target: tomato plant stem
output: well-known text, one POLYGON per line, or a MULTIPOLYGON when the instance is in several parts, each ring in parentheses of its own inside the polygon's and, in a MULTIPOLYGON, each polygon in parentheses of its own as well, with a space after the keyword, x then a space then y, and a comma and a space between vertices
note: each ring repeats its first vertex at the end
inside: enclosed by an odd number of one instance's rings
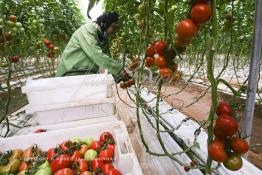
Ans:
MULTIPOLYGON (((211 84, 211 94, 212 102, 209 114, 208 121, 209 123, 207 128, 208 130, 208 134, 207 147, 213 140, 213 125, 215 113, 215 110, 217 106, 218 101, 217 86, 217 81, 214 76, 213 63, 214 65, 214 56, 216 51, 217 43, 218 29, 218 25, 216 9, 216 0, 212 0, 211 3, 212 13, 212 17, 211 21, 212 25, 212 35, 211 46, 209 54, 207 60, 207 77, 209 80, 211 84)), ((206 169, 206 174, 211 174, 211 170, 212 170, 211 166, 212 164, 212 160, 210 156, 208 154, 206 169)))

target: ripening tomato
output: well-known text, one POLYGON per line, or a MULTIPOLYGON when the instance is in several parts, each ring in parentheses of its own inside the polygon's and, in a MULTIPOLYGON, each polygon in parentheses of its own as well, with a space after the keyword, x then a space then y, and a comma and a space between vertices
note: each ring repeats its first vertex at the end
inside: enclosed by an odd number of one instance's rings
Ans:
POLYGON ((218 162, 223 162, 227 160, 228 158, 228 156, 224 149, 224 144, 221 142, 217 140, 213 141, 208 147, 208 153, 212 159, 213 160, 214 160, 218 162))
POLYGON ((78 151, 74 151, 72 155, 71 156, 71 161, 75 161, 73 162, 80 160, 82 157, 81 153, 78 151))
MULTIPOLYGON (((135 80, 134 79, 130 79, 126 82, 128 87, 132 87, 130 86, 135 85, 135 80)), ((105 141, 102 142, 113 143, 114 143, 113 137, 112 139, 109 139, 105 141)))
POLYGON ((68 141, 65 141, 60 144, 60 149, 61 147, 62 151, 68 150, 69 148, 73 146, 73 142, 70 140, 66 140, 68 141))
POLYGON ((109 170, 108 175, 121 175, 121 174, 117 169, 113 168, 109 170))
POLYGON ((209 4, 207 3, 198 3, 196 4, 192 7, 192 8, 190 17, 193 22, 197 25, 200 25, 205 23, 210 19, 211 15, 211 8, 209 4))
POLYGON ((5 39, 8 41, 12 40, 13 37, 12 32, 8 31, 10 32, 5 32, 5 39))
POLYGON ((8 18, 9 21, 16 22, 17 21, 17 17, 14 15, 10 15, 8 18))
POLYGON ((25 161, 26 161, 31 158, 34 157, 36 157, 41 154, 41 149, 37 148, 39 147, 35 145, 35 146, 30 147, 26 149, 23 153, 23 157, 25 161))
POLYGON ((102 146, 100 141, 93 141, 89 148, 90 149, 98 151, 100 151, 102 146))
POLYGON ((152 57, 156 54, 155 48, 151 46, 149 46, 146 51, 147 56, 152 57))
POLYGON ((167 45, 167 42, 165 41, 160 40, 158 41, 154 44, 154 48, 155 48, 157 54, 162 55, 163 55, 163 52, 167 45))
POLYGON ((217 129, 219 129, 227 136, 232 136, 237 132, 238 128, 238 124, 236 120, 232 117, 228 115, 222 114, 224 115, 220 115, 216 121, 216 125, 217 129))
POLYGON ((177 34, 181 39, 188 40, 192 39, 196 34, 197 32, 197 27, 193 22, 193 21, 189 19, 185 19, 181 21, 180 21, 176 27, 176 30, 177 34))
POLYGON ((92 172, 93 171, 96 171, 97 169, 101 169, 104 164, 104 161, 100 159, 94 159, 96 160, 92 160, 90 163, 92 172))
POLYGON ((83 172, 79 175, 92 175, 94 174, 88 171, 84 171, 86 172, 83 172))
POLYGON ((241 168, 243 164, 242 157, 241 159, 240 155, 233 155, 229 157, 228 160, 227 160, 224 162, 223 163, 224 166, 228 169, 232 171, 238 171, 240 168, 241 170, 241 168))
POLYGON ((234 152, 234 153, 241 154, 245 154, 247 151, 248 153, 249 147, 248 143, 244 140, 240 138, 234 137, 233 137, 230 144, 231 147, 234 152))
POLYGON ((85 154, 88 149, 88 146, 84 144, 80 146, 80 150, 79 151, 82 156, 85 154))
POLYGON ((152 67, 153 66, 155 61, 153 57, 147 57, 145 60, 145 66, 148 67, 152 67))
POLYGON ((73 171, 69 168, 65 168, 61 169, 54 173, 56 174, 53 175, 74 175, 73 171))
POLYGON ((69 156, 66 154, 62 154, 52 161, 51 165, 51 169, 53 173, 54 173, 59 170, 65 168, 69 168, 71 166, 72 162, 70 156, 69 156))
POLYGON ((219 116, 223 114, 231 115, 232 109, 230 105, 231 104, 229 104, 225 102, 220 102, 218 106, 217 105, 216 114, 219 116))
POLYGON ((15 55, 16 56, 12 56, 11 58, 11 62, 15 63, 19 62, 19 57, 15 55))
POLYGON ((184 47, 188 46, 191 42, 191 39, 181 39, 180 37, 176 36, 174 39, 174 41, 175 45, 184 47))
POLYGON ((99 155, 99 159, 103 160, 104 162, 108 162, 109 163, 113 161, 114 153, 114 151, 110 149, 107 149, 100 151, 99 155))
POLYGON ((161 78, 165 79, 170 78, 173 72, 172 71, 172 70, 166 67, 161 68, 159 71, 159 75, 160 73, 161 78))
POLYGON ((47 155, 46 157, 48 161, 51 161, 53 157, 57 154, 56 149, 52 148, 48 150, 47 155))
POLYGON ((162 56, 158 56, 155 60, 155 65, 160 68, 165 67, 167 63, 165 58, 162 56))
POLYGON ((99 138, 100 142, 105 142, 111 139, 113 139, 113 137, 112 133, 108 132, 103 132, 100 136, 99 138))
POLYGON ((109 170, 115 167, 110 163, 107 163, 102 166, 102 171, 104 174, 108 174, 109 170))
POLYGON ((28 163, 27 165, 26 161, 22 161, 22 162, 19 167, 19 172, 28 170, 28 163))

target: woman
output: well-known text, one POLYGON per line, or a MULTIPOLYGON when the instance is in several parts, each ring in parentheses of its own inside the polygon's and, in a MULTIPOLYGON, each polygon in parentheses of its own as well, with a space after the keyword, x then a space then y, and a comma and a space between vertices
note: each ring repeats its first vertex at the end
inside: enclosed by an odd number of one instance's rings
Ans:
POLYGON ((119 73, 121 78, 126 76, 126 72, 122 69, 122 65, 114 61, 110 56, 108 41, 108 37, 115 35, 118 30, 118 24, 117 26, 118 18, 118 14, 114 13, 106 13, 98 17, 96 22, 89 21, 84 25, 79 28, 72 36, 61 57, 61 60, 57 70, 57 76, 83 75, 84 74, 95 74, 99 72, 99 67, 108 70, 114 77, 118 76, 117 80, 119 83, 119 73))

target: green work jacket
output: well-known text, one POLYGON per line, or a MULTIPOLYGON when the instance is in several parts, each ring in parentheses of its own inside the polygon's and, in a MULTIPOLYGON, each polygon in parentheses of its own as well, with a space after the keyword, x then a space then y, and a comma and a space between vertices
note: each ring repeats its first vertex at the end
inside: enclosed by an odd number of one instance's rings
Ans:
POLYGON ((100 31, 96 23, 92 22, 93 21, 88 21, 85 25, 81 26, 77 31, 75 31, 65 49, 61 56, 61 59, 57 71, 56 76, 78 75, 89 74, 93 74, 98 73, 99 67, 106 69, 115 77, 119 73, 122 67, 120 63, 118 63, 111 58, 110 55, 108 41, 104 40, 100 41, 98 35, 100 31))

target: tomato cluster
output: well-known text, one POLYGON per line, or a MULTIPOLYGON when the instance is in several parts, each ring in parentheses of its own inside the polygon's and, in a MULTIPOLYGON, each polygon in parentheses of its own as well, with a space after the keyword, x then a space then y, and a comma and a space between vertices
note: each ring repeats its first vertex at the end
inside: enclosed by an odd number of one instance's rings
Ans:
POLYGON ((177 71, 178 66, 175 62, 174 60, 175 56, 175 52, 173 49, 169 49, 166 41, 160 40, 157 41, 152 43, 147 47, 146 51, 145 66, 149 68, 153 67, 154 66, 158 68, 160 77, 163 79, 167 80, 168 79, 172 79, 172 81, 177 81, 181 79, 182 77, 182 75, 180 71, 177 71))
POLYGON ((224 166, 228 169, 234 171, 235 171, 239 170, 242 166, 242 159, 240 155, 244 154, 248 151, 249 147, 248 143, 243 139, 240 138, 236 136, 238 129, 238 124, 236 120, 232 117, 232 110, 231 105, 225 102, 220 102, 218 106, 217 105, 216 113, 218 117, 215 123, 214 130, 215 139, 208 147, 208 152, 212 159, 218 162, 223 162, 224 166))
POLYGON ((4 23, 3 19, 0 18, 0 43, 11 41, 13 37, 13 35, 17 35, 17 34, 25 32, 25 29, 24 29, 22 24, 21 23, 17 21, 17 17, 14 15, 10 15, 8 18, 8 19, 5 24, 5 26, 4 27, 4 23), (2 32, 4 28, 7 31, 3 34, 2 32), (5 41, 4 39, 5 37, 5 41))
POLYGON ((49 49, 50 49, 50 52, 47 54, 48 58, 54 58, 54 57, 58 50, 58 47, 55 47, 54 44, 52 44, 46 37, 43 42, 45 46, 49 49))
POLYGON ((197 34, 198 30, 199 27, 204 24, 210 19, 211 15, 211 7, 207 0, 198 0, 193 6, 190 14, 190 18, 189 19, 185 19, 179 22, 176 27, 177 36, 174 39, 174 47, 178 53, 181 53, 185 51, 187 46, 189 45, 195 35, 197 34))
POLYGON ((19 149, 10 151, 1 155, 0 160, 0 174, 7 173, 18 173, 18 175, 32 174, 37 175, 105 175, 122 175, 112 164, 114 159, 115 147, 115 143, 112 134, 109 132, 105 132, 100 135, 99 140, 95 141, 92 138, 82 139, 77 138, 72 140, 67 140, 59 144, 57 147, 49 149, 47 152, 44 152, 39 148, 35 145, 26 149, 25 151, 19 149))

